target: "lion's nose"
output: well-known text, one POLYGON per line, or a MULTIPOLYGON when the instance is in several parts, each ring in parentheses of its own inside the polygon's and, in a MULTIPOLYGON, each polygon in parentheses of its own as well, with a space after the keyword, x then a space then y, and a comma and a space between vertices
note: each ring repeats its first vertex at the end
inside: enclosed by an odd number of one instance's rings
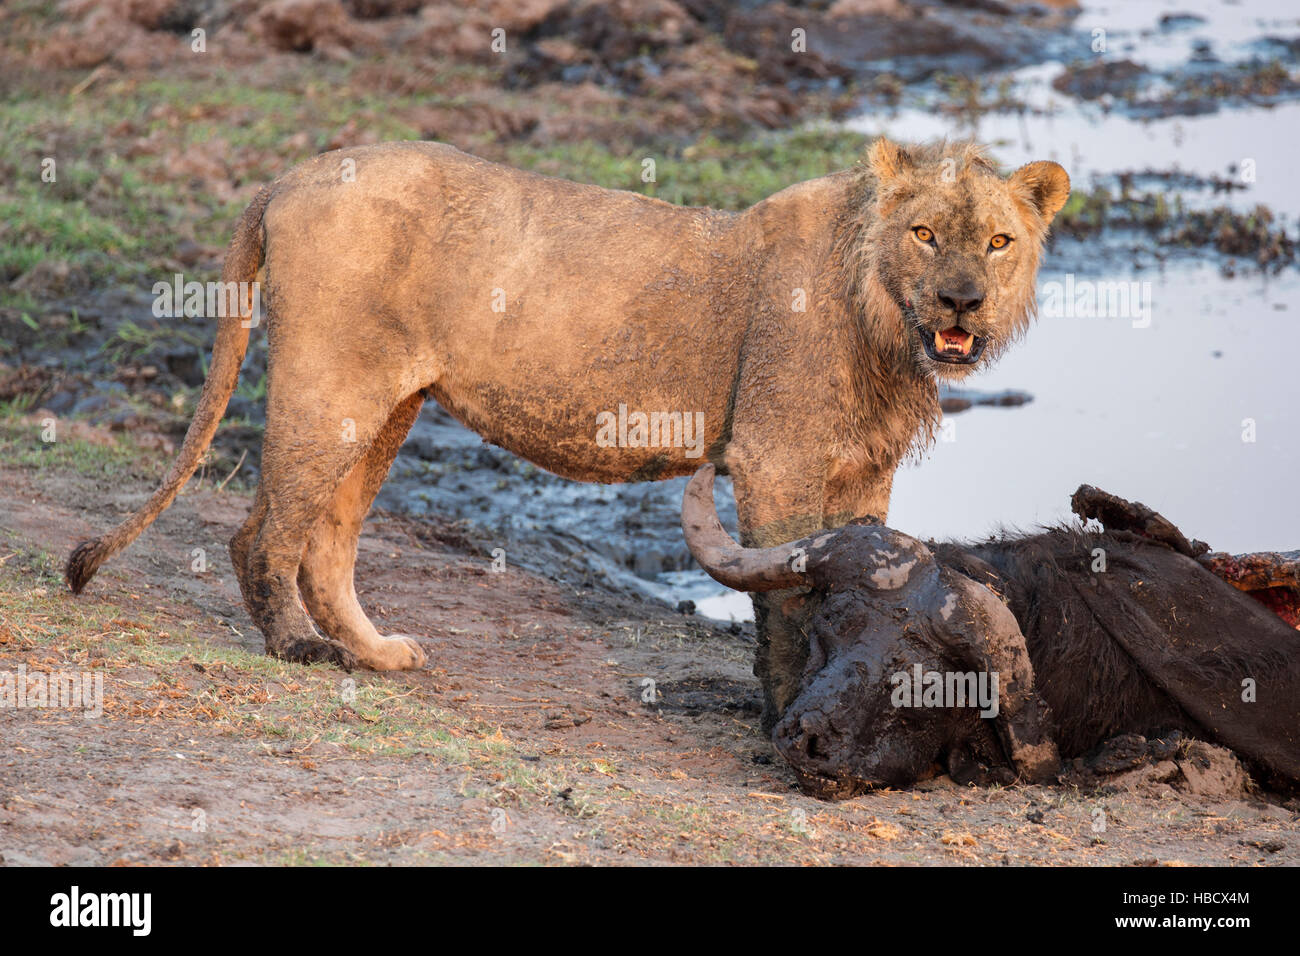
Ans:
POLYGON ((939 291, 938 296, 942 304, 958 314, 975 311, 983 304, 983 293, 974 286, 968 285, 958 289, 943 290, 939 291))

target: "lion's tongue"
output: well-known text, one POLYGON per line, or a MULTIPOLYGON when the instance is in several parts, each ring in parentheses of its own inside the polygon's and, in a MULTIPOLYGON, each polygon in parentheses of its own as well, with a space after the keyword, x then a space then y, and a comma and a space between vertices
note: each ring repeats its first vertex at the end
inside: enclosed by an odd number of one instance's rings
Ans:
POLYGON ((964 355, 969 354, 974 341, 974 335, 958 327, 951 327, 935 333, 935 344, 937 351, 964 355))

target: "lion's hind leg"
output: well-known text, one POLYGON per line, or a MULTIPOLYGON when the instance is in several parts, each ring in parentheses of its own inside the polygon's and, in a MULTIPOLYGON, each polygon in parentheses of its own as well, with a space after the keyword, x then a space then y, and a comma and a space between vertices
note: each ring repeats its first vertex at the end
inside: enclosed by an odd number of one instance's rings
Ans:
POLYGON ((311 617, 330 639, 349 649, 361 666, 376 670, 399 670, 419 668, 424 665, 424 654, 414 639, 405 635, 381 636, 359 604, 353 581, 359 534, 365 516, 384 481, 398 451, 423 406, 423 394, 418 391, 399 403, 364 455, 350 470, 311 532, 298 574, 300 593, 311 617))
POLYGON ((266 639, 266 653, 296 662, 329 661, 349 668, 362 662, 348 645, 318 633, 300 600, 298 577, 308 543, 321 517, 384 431, 397 403, 375 395, 358 395, 329 362, 278 368, 273 360, 263 447, 262 474, 252 514, 231 542, 231 556, 248 611, 266 639))

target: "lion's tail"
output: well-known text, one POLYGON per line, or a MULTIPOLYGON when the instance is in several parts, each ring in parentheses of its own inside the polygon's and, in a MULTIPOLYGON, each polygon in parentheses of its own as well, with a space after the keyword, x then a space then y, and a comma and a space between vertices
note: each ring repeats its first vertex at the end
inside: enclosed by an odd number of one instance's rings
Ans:
MULTIPOLYGON (((74 593, 79 593, 103 563, 129 545, 169 506, 197 468, 213 438, 237 383, 239 371, 247 350, 249 331, 242 314, 249 311, 252 301, 244 300, 239 308, 222 310, 235 313, 221 316, 214 342, 211 365, 193 418, 178 454, 162 483, 142 508, 110 532, 80 543, 70 554, 65 567, 65 578, 74 593)), ((270 187, 264 187, 245 210, 237 226, 226 257, 222 274, 223 290, 231 288, 227 283, 252 283, 263 260, 262 217, 271 194, 270 187)))

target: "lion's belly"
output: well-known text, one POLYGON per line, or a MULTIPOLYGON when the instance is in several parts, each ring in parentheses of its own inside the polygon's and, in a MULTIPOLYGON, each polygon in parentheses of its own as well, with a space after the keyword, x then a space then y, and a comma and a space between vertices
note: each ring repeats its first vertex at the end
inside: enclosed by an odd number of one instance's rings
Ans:
POLYGON ((700 380, 675 384, 648 382, 637 366, 523 367, 497 366, 492 368, 458 369, 442 376, 431 386, 432 395, 456 418, 488 440, 556 474, 578 480, 613 482, 660 479, 690 473, 721 450, 726 426, 726 396, 724 388, 707 389, 700 380))

